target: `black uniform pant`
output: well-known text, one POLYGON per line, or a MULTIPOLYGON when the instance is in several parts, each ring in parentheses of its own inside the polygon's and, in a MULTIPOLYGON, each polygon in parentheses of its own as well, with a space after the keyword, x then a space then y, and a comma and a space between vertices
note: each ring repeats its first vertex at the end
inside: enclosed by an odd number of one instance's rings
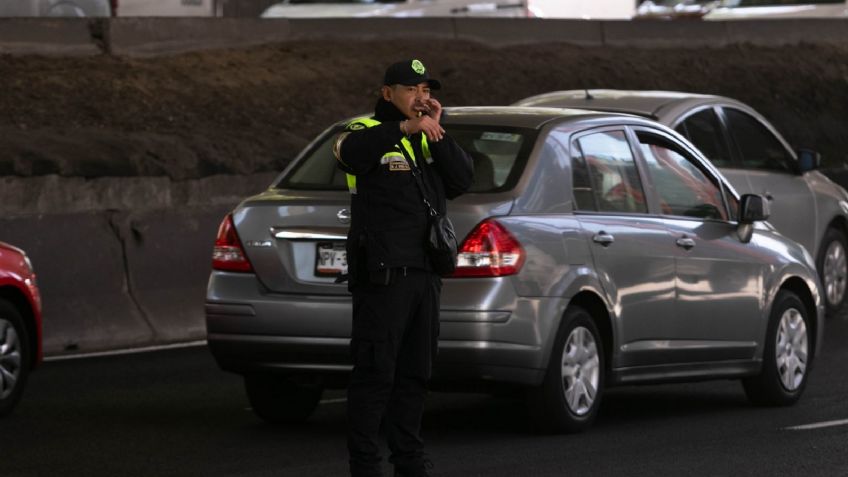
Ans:
POLYGON ((353 323, 351 349, 354 365, 348 390, 348 443, 351 473, 353 477, 381 475, 381 459, 378 439, 382 422, 391 454, 390 461, 398 468, 422 466, 423 446, 420 431, 424 400, 437 345, 439 301, 441 281, 437 275, 421 269, 391 269, 392 275, 389 285, 369 283, 353 287, 353 323))

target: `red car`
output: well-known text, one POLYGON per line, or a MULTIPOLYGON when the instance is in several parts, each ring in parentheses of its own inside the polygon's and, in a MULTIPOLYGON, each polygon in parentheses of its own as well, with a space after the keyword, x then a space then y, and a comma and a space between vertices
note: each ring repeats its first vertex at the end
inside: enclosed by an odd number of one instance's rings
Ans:
POLYGON ((0 241, 0 417, 10 413, 19 399, 31 370, 42 362, 42 320, 41 299, 36 283, 36 277, 29 259, 22 250, 0 241))

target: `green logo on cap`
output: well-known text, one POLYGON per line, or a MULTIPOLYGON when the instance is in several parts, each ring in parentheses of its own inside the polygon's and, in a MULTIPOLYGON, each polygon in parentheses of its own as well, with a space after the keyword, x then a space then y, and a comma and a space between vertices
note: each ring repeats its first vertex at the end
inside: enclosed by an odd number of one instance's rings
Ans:
POLYGON ((426 69, 422 62, 417 59, 412 61, 412 65, 411 66, 412 68, 417 74, 422 75, 426 70, 426 69))

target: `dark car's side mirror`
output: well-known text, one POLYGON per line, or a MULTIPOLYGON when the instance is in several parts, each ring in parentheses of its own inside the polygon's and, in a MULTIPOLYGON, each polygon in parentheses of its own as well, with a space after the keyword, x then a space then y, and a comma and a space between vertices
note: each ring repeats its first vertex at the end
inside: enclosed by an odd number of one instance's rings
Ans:
POLYGON ((758 221, 763 221, 768 219, 770 214, 769 203, 763 196, 755 194, 745 194, 741 197, 739 209, 739 222, 749 224, 758 221))
POLYGON ((814 150, 802 148, 797 150, 796 152, 798 159, 798 168, 800 173, 803 173, 814 170, 819 169, 821 165, 821 157, 820 153, 814 150))

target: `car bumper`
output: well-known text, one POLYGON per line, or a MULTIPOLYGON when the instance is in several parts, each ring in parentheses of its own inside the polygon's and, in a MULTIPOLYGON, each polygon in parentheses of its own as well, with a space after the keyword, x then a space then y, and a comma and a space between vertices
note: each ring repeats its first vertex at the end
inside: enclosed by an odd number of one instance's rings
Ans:
MULTIPOLYGON (((212 276, 206 303, 207 338, 211 352, 222 369, 241 374, 263 372, 346 375, 352 368, 349 350, 351 313, 350 295, 318 296, 263 293, 254 276, 245 274, 241 276, 212 276)), ((446 309, 445 302, 456 303, 450 298, 453 293, 464 294, 463 290, 450 291, 451 283, 446 279, 440 315, 439 350, 434 371, 434 381, 485 382, 536 385, 543 379, 553 337, 566 304, 564 300, 552 298, 514 298, 509 309, 498 310, 446 309)), ((458 288, 470 286, 467 281, 458 288)))

